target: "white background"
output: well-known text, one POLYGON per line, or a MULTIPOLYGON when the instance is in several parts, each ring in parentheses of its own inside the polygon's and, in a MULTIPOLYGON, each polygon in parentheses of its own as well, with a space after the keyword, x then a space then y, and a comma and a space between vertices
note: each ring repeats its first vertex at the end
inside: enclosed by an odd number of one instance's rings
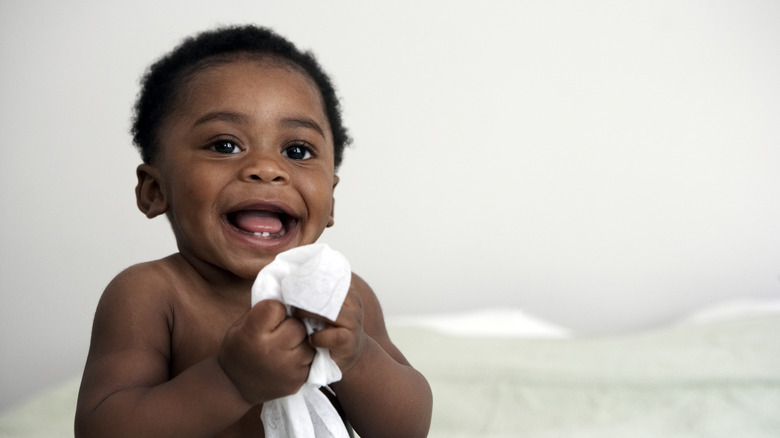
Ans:
POLYGON ((355 270, 371 283, 389 315, 474 309, 485 306, 514 306, 589 335, 650 328, 671 321, 692 309, 727 299, 780 296, 780 1, 712 1, 296 2, 134 2, 2 0, 0 4, 0 201, 0 408, 80 371, 85 358, 94 308, 104 285, 122 268, 176 251, 165 218, 149 221, 136 210, 133 191, 138 157, 129 137, 130 111, 143 69, 187 35, 220 24, 252 22, 271 26, 303 48, 313 49, 336 83, 355 143, 347 152, 337 193, 336 226, 322 238, 349 258, 355 270))

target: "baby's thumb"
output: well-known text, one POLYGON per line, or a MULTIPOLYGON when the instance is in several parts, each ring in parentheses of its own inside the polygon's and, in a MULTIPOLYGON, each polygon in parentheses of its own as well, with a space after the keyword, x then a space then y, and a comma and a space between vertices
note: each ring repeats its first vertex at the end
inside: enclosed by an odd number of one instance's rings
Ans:
POLYGON ((276 300, 269 299, 257 302, 250 310, 247 316, 247 324, 253 329, 265 332, 272 332, 287 318, 286 308, 282 303, 276 300))

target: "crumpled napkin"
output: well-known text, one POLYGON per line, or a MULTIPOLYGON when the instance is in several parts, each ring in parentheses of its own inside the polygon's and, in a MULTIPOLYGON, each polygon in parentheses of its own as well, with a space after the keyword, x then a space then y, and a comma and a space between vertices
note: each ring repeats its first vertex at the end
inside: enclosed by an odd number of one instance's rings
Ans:
MULTIPOLYGON (((275 299, 286 305, 289 315, 293 306, 335 321, 346 297, 351 282, 351 268, 348 261, 340 252, 333 250, 325 244, 312 244, 291 249, 277 255, 274 261, 261 270, 252 287, 252 305, 266 299, 275 299)), ((298 393, 264 403, 261 415, 266 438, 348 438, 348 433, 342 419, 328 398, 320 391, 320 387, 340 380, 342 376, 337 364, 332 360, 327 349, 317 348, 307 381, 298 393)), ((309 334, 324 327, 324 322, 303 317, 303 322, 309 334)))

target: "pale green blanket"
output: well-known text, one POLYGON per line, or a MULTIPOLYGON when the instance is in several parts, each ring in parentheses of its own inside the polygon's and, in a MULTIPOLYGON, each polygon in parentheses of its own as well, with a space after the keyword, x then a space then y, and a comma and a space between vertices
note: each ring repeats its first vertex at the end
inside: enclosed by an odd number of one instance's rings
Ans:
POLYGON ((763 316, 698 326, 686 326, 620 336, 558 340, 459 338, 411 328, 392 330, 393 338, 413 364, 427 376, 434 393, 434 411, 431 437, 451 438, 464 437, 599 437, 680 437, 735 438, 780 437, 780 316, 763 316))
MULTIPOLYGON (((486 437, 599 437, 676 437, 739 438, 780 437, 780 316, 763 316, 697 326, 683 326, 627 335, 592 338, 540 339, 465 338, 445 335, 419 328, 397 327, 391 329, 391 336, 412 363, 426 375, 434 390, 434 415, 430 438, 486 437)), ((72 438, 72 423, 78 380, 74 379, 23 405, 0 414, 0 437, 72 438)))

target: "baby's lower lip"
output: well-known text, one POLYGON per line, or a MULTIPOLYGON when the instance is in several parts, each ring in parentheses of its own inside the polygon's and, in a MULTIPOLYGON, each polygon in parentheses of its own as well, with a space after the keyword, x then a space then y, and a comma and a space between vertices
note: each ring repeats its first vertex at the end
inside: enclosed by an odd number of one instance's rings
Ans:
POLYGON ((259 245, 263 246, 268 245, 284 245, 288 240, 292 238, 293 231, 297 228, 298 221, 292 218, 285 220, 283 225, 277 232, 265 231, 253 231, 245 230, 239 227, 225 216, 223 222, 235 235, 242 236, 241 240, 252 245, 259 245))

